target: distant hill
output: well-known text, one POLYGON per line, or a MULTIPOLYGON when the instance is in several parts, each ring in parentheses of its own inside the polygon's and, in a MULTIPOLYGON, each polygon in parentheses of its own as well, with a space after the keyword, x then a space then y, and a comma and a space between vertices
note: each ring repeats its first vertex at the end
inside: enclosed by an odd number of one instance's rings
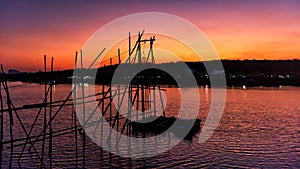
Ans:
MULTIPOLYGON (((213 74, 218 74, 224 71, 226 75, 227 85, 230 86, 239 86, 243 85, 252 86, 272 86, 287 85, 300 86, 300 60, 228 60, 222 60, 224 70, 214 70, 213 74)), ((173 67, 177 68, 182 62, 155 64, 156 69, 144 71, 141 75, 143 74, 151 77, 152 79, 159 76, 159 83, 164 84, 176 85, 176 78, 184 78, 190 76, 192 72, 199 85, 210 85, 209 77, 207 77, 208 73, 205 68, 204 64, 212 64, 217 61, 207 61, 205 62, 185 62, 191 71, 181 70, 175 71, 174 73, 177 77, 171 77, 168 73, 159 70, 165 67, 173 67)), ((68 70, 58 71, 43 73, 45 72, 29 73, 21 73, 18 71, 10 71, 8 74, 8 80, 13 81, 18 81, 40 83, 54 81, 57 83, 72 83, 73 78, 73 69, 68 70)), ((83 69, 82 71, 85 76, 86 74, 86 82, 92 82, 109 84, 114 73, 118 65, 101 67, 97 70, 93 69, 94 70, 83 69), (93 71, 97 71, 96 78, 91 78, 93 71)), ((123 74, 127 76, 134 76, 129 70, 133 67, 139 66, 136 64, 122 64, 123 74)), ((135 81, 138 82, 136 77, 135 81)))

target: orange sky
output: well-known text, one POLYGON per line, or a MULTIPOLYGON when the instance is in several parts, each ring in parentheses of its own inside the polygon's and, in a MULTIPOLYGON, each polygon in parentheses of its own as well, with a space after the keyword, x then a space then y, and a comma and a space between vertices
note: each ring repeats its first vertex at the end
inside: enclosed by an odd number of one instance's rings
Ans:
MULTIPOLYGON (((178 59, 184 60, 187 61, 199 61, 199 59, 195 53, 188 47, 181 42, 173 38, 168 37, 164 35, 159 34, 155 34, 155 40, 154 44, 153 45, 155 58, 155 62, 157 63, 170 62, 175 62, 180 60, 175 60, 175 58, 171 55, 173 54, 179 57, 178 59), (163 52, 165 51, 170 53, 171 56, 169 56, 163 52), (161 50, 165 50, 163 51, 159 51, 161 50)), ((110 64, 110 58, 112 58, 112 63, 114 64, 118 62, 118 49, 120 49, 120 54, 121 52, 120 58, 122 63, 123 63, 127 60, 128 54, 128 38, 121 40, 121 42, 117 43, 114 47, 109 50, 103 59, 101 63, 101 66, 110 64)), ((150 46, 148 41, 147 43, 141 43, 141 52, 142 58, 147 58, 148 56, 150 46)), ((154 34, 146 33, 145 32, 142 39, 150 39, 154 34)), ((138 36, 131 36, 132 40, 136 40, 138 36)), ((132 59, 133 59, 136 52, 135 51, 132 55, 132 59)), ((134 47, 135 41, 133 45, 132 43, 132 48, 134 47)))
MULTIPOLYGON (((300 42, 300 2, 296 0, 284 1, 259 1, 243 2, 235 0, 227 1, 204 1, 200 2, 196 1, 167 1, 163 2, 157 1, 146 2, 136 1, 131 4, 121 1, 108 2, 92 1, 88 3, 81 1, 53 1, 49 2, 31 1, 26 1, 0 2, 0 62, 7 69, 17 69, 23 71, 37 71, 42 69, 43 65, 43 55, 46 54, 50 57, 54 55, 55 61, 55 69, 67 69, 73 67, 75 51, 80 50, 91 35, 96 31, 107 23, 122 16, 138 12, 154 11, 168 13, 181 17, 191 22, 207 35, 216 48, 219 55, 222 59, 287 59, 300 58, 300 50, 299 46, 300 42)), ((157 39, 162 41, 156 43, 166 49, 173 51, 179 55, 187 55, 184 48, 171 47, 175 44, 179 46, 178 42, 157 35, 157 39)), ((180 56, 185 58, 188 56, 180 56)))

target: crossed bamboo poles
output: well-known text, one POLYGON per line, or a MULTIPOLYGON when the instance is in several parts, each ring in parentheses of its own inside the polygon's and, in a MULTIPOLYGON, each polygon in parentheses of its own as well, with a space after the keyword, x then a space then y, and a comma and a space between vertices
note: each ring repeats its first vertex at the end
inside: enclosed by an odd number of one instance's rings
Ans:
MULTIPOLYGON (((53 152, 53 139, 60 136, 70 133, 74 133, 75 143, 75 168, 79 166, 78 162, 80 157, 78 148, 79 148, 78 134, 82 134, 82 167, 85 168, 85 158, 86 136, 85 132, 80 132, 84 128, 95 126, 94 136, 99 126, 103 132, 103 125, 104 121, 108 122, 111 127, 109 135, 105 142, 110 145, 111 134, 113 129, 120 130, 119 134, 117 136, 117 142, 116 147, 118 146, 123 134, 131 135, 130 122, 133 111, 134 113, 133 106, 135 103, 137 110, 139 106, 139 102, 142 102, 141 106, 143 112, 145 109, 145 90, 152 91, 155 97, 155 89, 157 86, 162 107, 163 110, 163 103, 159 83, 146 85, 130 85, 122 86, 119 84, 116 89, 112 89, 111 83, 106 90, 104 83, 102 86, 102 91, 93 95, 85 96, 84 89, 84 81, 80 82, 81 87, 75 84, 64 100, 53 101, 53 79, 50 79, 50 82, 44 82, 44 98, 42 103, 27 105, 20 107, 15 107, 11 100, 6 75, 1 64, 0 95, 1 110, 0 119, 1 124, 0 127, 1 132, 0 143, 0 166, 2 166, 2 153, 4 145, 10 144, 7 148, 10 149, 9 169, 12 167, 14 148, 19 147, 23 147, 18 158, 18 164, 21 168, 21 161, 27 146, 29 152, 34 154, 37 156, 40 163, 40 168, 53 168, 53 162, 52 156, 53 152), (73 110, 71 114, 72 123, 70 127, 64 129, 53 131, 52 125, 55 119, 65 106, 73 106, 73 110), (28 133, 19 115, 19 111, 27 109, 38 109, 38 111, 28 133), (100 96, 101 98, 96 99, 97 105, 88 118, 85 113, 85 104, 86 104, 92 101, 86 101, 87 98, 95 97, 100 96), (9 113, 10 140, 5 141, 3 137, 3 129, 4 113, 9 113), (25 133, 25 138, 14 139, 13 131, 13 127, 15 123, 14 117, 17 117, 17 122, 21 125, 23 134, 25 133), (121 117, 119 110, 124 101, 126 93, 128 97, 128 111, 126 117, 121 117), (83 121, 82 126, 78 125, 76 117, 76 107, 81 104, 83 108, 83 121), (42 131, 37 135, 32 135, 32 131, 36 126, 39 117, 43 117, 43 124, 42 131), (92 117, 100 107, 102 115, 99 121, 91 121, 92 117), (113 99, 117 96, 117 112, 113 115, 112 109, 113 99), (42 141, 41 148, 41 153, 39 153, 35 143, 42 141), (6 94, 7 108, 4 108, 4 101, 2 95, 6 94), (77 89, 81 89, 82 97, 77 97, 77 89), (46 154, 49 158, 49 166, 45 162, 45 158, 46 154), (45 149, 46 140, 48 140, 48 154, 45 149), (123 126, 120 126, 120 120, 125 119, 123 126), (108 100, 108 104, 104 104, 108 100), (57 111, 53 111, 55 107, 57 111), (104 118, 108 115, 108 119, 104 118)), ((152 48, 155 37, 152 37, 148 40, 141 40, 144 31, 138 34, 138 39, 132 50, 130 44, 130 33, 129 36, 129 55, 126 63, 141 63, 141 43, 150 42, 150 49, 148 54, 147 61, 151 59, 150 63, 154 63, 154 58, 152 48), (135 50, 135 54, 133 58, 131 57, 135 50)), ((95 58, 88 68, 91 69, 98 59, 103 54, 105 47, 95 58)), ((47 74, 47 58, 44 54, 44 73, 47 74)), ((80 51, 80 69, 83 70, 83 60, 82 51, 80 51)), ((78 63, 78 54, 76 51, 74 69, 78 70, 77 61, 78 63)), ((53 57, 51 58, 50 73, 53 72, 54 66, 53 57)), ((120 50, 118 50, 118 56, 119 64, 121 63, 120 56, 120 50)), ((103 133, 101 133, 101 146, 103 143, 103 133)), ((152 113, 156 114, 156 107, 152 113)))

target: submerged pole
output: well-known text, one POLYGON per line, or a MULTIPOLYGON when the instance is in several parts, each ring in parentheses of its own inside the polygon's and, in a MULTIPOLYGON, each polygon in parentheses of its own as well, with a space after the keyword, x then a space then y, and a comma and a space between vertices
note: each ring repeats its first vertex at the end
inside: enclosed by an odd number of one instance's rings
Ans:
POLYGON ((145 86, 143 85, 141 85, 141 97, 142 101, 141 99, 142 114, 143 120, 145 117, 145 99, 144 101, 145 97, 145 86))
MULTIPOLYGON (((77 103, 76 105, 77 99, 76 100, 77 96, 77 83, 75 83, 74 86, 74 93, 73 93, 74 95, 73 100, 74 98, 73 102, 74 106, 73 104, 73 116, 75 132, 75 168, 77 168, 78 164, 78 143, 77 136, 78 138, 77 133, 77 126, 76 113, 76 109, 77 103)), ((77 56, 78 52, 76 50, 75 57, 75 67, 74 65, 75 69, 74 68, 75 72, 77 68, 77 56)))
MULTIPOLYGON (((14 123, 13 119, 12 110, 10 102, 10 97, 8 92, 6 91, 9 89, 6 89, 7 85, 6 78, 3 78, 3 81, 1 82, 6 92, 7 102, 8 109, 9 115, 10 127, 9 127, 10 132, 10 136, 11 146, 12 147, 10 153, 9 167, 10 169, 12 165, 13 155, 13 150, 14 152, 13 145, 13 127, 14 123)), ((1 73, 4 75, 5 72, 4 71, 2 64, 1 65, 1 73)))
POLYGON ((156 95, 155 91, 156 93, 155 88, 155 84, 153 84, 153 112, 154 110, 153 114, 154 112, 154 117, 156 117, 156 110, 157 112, 156 107, 156 102, 155 97, 156 99, 156 95))
MULTIPOLYGON (((50 159, 49 158, 50 162, 50 168, 52 168, 52 139, 53 135, 51 134, 53 134, 52 127, 52 123, 50 120, 49 127, 49 153, 48 155, 50 159)), ((54 82, 52 78, 51 77, 50 88, 50 97, 49 110, 49 114, 51 120, 52 117, 52 104, 53 88, 54 82)), ((51 73, 53 73, 54 62, 54 58, 52 56, 51 61, 51 73)))
MULTIPOLYGON (((85 168, 85 151, 86 139, 84 129, 85 131, 85 101, 84 88, 83 73, 84 72, 81 72, 82 78, 81 76, 82 83, 81 81, 82 97, 82 104, 83 108, 82 106, 83 114, 83 126, 82 124, 83 128, 82 136, 83 138, 83 153, 82 151, 83 159, 83 164, 82 164, 83 166, 81 167, 85 168)), ((81 67, 81 71, 83 71, 83 61, 82 50, 80 51, 81 67)))
POLYGON ((4 128, 3 121, 3 111, 4 107, 3 107, 2 92, 2 78, 0 74, 0 105, 1 109, 0 120, 1 125, 0 128, 1 126, 0 130, 1 134, 0 132, 1 135, 0 140, 0 168, 2 168, 2 157, 3 145, 2 141, 3 143, 3 126, 4 128))
MULTIPOLYGON (((100 147, 102 148, 103 142, 103 126, 104 128, 103 124, 104 120, 103 121, 104 116, 104 112, 105 96, 105 91, 104 86, 106 85, 102 84, 102 101, 103 99, 101 107, 101 113, 103 118, 101 118, 101 134, 100 143, 100 147)), ((100 157, 101 155, 101 161, 103 157, 103 148, 102 150, 101 148, 100 157)))
POLYGON ((43 135, 42 144, 41 160, 43 161, 44 157, 45 145, 46 129, 47 119, 47 113, 46 115, 47 109, 47 91, 46 76, 47 71, 46 68, 47 70, 46 65, 47 67, 46 63, 46 59, 47 59, 46 55, 44 55, 44 79, 43 77, 44 85, 44 98, 45 102, 44 111, 43 126, 44 131, 43 135))

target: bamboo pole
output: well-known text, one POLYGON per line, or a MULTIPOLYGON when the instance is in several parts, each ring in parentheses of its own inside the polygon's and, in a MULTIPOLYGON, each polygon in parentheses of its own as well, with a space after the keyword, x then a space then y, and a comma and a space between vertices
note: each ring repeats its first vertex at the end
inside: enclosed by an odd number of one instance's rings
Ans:
MULTIPOLYGON (((50 129, 49 134, 50 132, 49 141, 49 152, 48 154, 50 162, 49 161, 50 165, 50 168, 52 168, 52 140, 53 142, 52 137, 52 123, 50 120, 49 128, 50 129)), ((49 116, 50 118, 48 119, 51 119, 52 115, 52 103, 53 91, 53 87, 54 83, 52 78, 51 77, 50 88, 50 101, 49 116)), ((54 59, 52 56, 51 61, 51 75, 53 72, 54 63, 54 59)))
MULTIPOLYGON (((43 135, 42 146, 41 159, 43 162, 44 158, 45 144, 45 135, 46 131, 47 117, 47 108, 45 105, 44 110, 43 126, 43 128, 45 132, 43 135)), ((44 80, 43 78, 44 82, 44 99, 46 104, 47 102, 47 89, 46 76, 47 70, 46 66, 47 68, 46 61, 47 63, 46 59, 47 59, 46 55, 44 55, 44 80)))
MULTIPOLYGON (((6 93, 7 98, 7 102, 10 118, 10 128, 11 146, 11 153, 9 165, 9 168, 11 168, 13 156, 13 137, 12 126, 14 125, 13 118, 13 114, 12 116, 13 111, 14 111, 17 118, 27 138, 29 138, 30 137, 27 132, 24 125, 21 120, 21 119, 15 109, 14 106, 11 101, 10 95, 7 84, 6 77, 2 83, 2 84, 6 93)), ((37 152, 37 151, 33 143, 30 139, 31 146, 33 147, 35 153, 40 161, 41 165, 41 168, 45 168, 45 164, 44 166, 43 161, 37 152)), ((4 75, 4 73, 3 66, 1 64, 1 70, 4 75)))
POLYGON ((120 48, 118 48, 118 63, 121 64, 120 52, 120 48))
MULTIPOLYGON (((103 127, 104 119, 103 121, 104 115, 104 108, 105 100, 103 99, 101 107, 101 115, 102 113, 101 120, 101 133, 100 144, 101 148, 103 144, 103 131, 104 125, 103 127)), ((105 97, 104 90, 105 92, 104 87, 105 86, 103 83, 102 88, 102 95, 103 93, 102 98, 103 98, 105 97)), ((100 153, 101 157, 102 160, 103 154, 103 149, 100 153)))
MULTIPOLYGON (((10 102, 11 102, 10 99, 9 94, 6 90, 6 78, 3 78, 3 81, 1 82, 6 93, 7 105, 8 106, 9 118, 10 124, 9 122, 10 127, 9 125, 10 135, 10 140, 13 140, 13 127, 14 123, 13 119, 12 110, 10 102)), ((14 149, 12 148, 10 152, 9 168, 11 168, 12 164, 13 157, 13 153, 14 149)), ((4 71, 2 64, 1 65, 1 72, 3 76, 5 72, 4 71)), ((11 146, 13 147, 13 142, 11 142, 11 146)))
MULTIPOLYGON (((56 111, 52 117, 49 121, 46 126, 46 129, 49 125, 49 122, 52 122, 59 113, 63 107, 64 107, 66 103, 72 95, 74 91, 75 88, 73 88, 71 92, 70 91, 68 95, 64 101, 56 111)), ((43 136, 43 132, 44 133, 47 131, 43 130, 34 141, 31 141, 34 143, 38 141, 39 139, 39 137, 43 136)), ((31 145, 30 149, 32 147, 31 145)))
MULTIPOLYGON (((73 104, 74 104, 73 107, 73 116, 74 124, 75 132, 74 130, 75 140, 75 168, 79 167, 78 166, 78 143, 77 126, 76 110, 77 106, 77 83, 75 83, 74 86, 74 92, 73 99, 74 97, 73 104)), ((76 50, 75 57, 75 63, 74 68, 75 66, 75 72, 77 68, 77 56, 78 52, 76 50)))
MULTIPOLYGON (((83 160, 82 167, 85 168, 85 154, 86 140, 85 131, 84 133, 86 120, 85 117, 85 101, 84 86, 84 80, 83 73, 81 73, 82 77, 81 76, 82 83, 81 81, 82 97, 82 102, 83 118, 83 130, 82 134, 83 140, 83 146, 82 144, 83 148, 82 155, 83 160)), ((83 59, 82 50, 80 50, 81 67, 81 71, 83 71, 83 59)))
POLYGON ((155 99, 156 97, 155 84, 153 86, 153 105, 154 113, 154 117, 156 117, 156 110, 157 112, 156 107, 156 100, 155 99))
MULTIPOLYGON (((32 125, 28 134, 28 136, 30 136, 38 119, 38 118, 40 115, 42 111, 43 106, 40 106, 40 108, 36 116, 32 125)), ((18 160, 19 161, 20 161, 22 157, 25 150, 26 146, 29 142, 32 143, 30 139, 30 137, 27 137, 21 152, 19 157, 18 160)), ((50 88, 48 88, 47 92, 47 96, 50 90, 50 88)), ((44 104, 45 102, 45 97, 43 102, 44 104)), ((14 108, 15 111, 19 109, 14 108)))
POLYGON ((4 123, 3 117, 4 119, 3 114, 4 116, 3 112, 4 113, 3 111, 4 107, 3 108, 2 92, 2 75, 0 75, 0 105, 1 109, 0 120, 1 125, 0 128, 1 126, 0 130, 1 134, 0 132, 1 135, 0 140, 0 168, 2 168, 2 159, 3 143, 3 137, 4 139, 3 134, 4 134, 3 131, 3 126, 4 128, 3 121, 4 123))
POLYGON ((128 59, 130 65, 131 57, 131 36, 129 31, 129 46, 128 59))

